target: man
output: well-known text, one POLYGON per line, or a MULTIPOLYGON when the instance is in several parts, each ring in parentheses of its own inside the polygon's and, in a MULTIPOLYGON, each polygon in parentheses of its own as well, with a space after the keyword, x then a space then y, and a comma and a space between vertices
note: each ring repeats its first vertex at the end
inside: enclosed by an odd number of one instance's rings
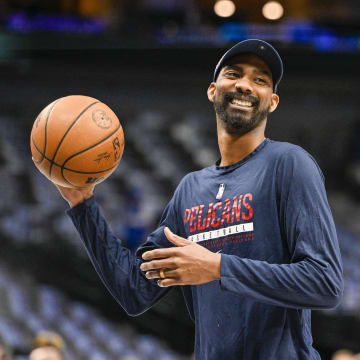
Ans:
POLYGON ((300 147, 267 139, 264 135, 268 114, 276 110, 279 102, 277 88, 282 76, 283 66, 280 56, 270 44, 260 40, 247 40, 237 44, 222 57, 216 67, 213 80, 208 89, 208 98, 214 105, 221 158, 215 165, 189 174, 182 180, 165 210, 159 226, 134 256, 115 238, 100 211, 93 195, 93 187, 79 190, 58 187, 72 208, 68 213, 79 232, 95 268, 111 293, 130 315, 140 315, 158 301, 172 285, 181 285, 190 316, 196 322, 195 355, 197 360, 320 359, 312 345, 310 309, 334 308, 341 299, 343 285, 341 261, 334 224, 327 200, 322 173, 313 158, 300 147))

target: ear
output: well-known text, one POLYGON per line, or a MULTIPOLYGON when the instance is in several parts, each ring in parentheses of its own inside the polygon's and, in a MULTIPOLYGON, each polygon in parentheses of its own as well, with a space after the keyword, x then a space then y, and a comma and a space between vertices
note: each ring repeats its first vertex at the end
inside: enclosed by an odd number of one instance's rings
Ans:
POLYGON ((215 93, 216 89, 216 85, 213 81, 209 86, 207 91, 207 95, 210 102, 214 102, 215 93))
POLYGON ((270 106, 270 110, 268 111, 272 112, 275 111, 279 103, 279 96, 277 94, 273 93, 271 96, 270 106))

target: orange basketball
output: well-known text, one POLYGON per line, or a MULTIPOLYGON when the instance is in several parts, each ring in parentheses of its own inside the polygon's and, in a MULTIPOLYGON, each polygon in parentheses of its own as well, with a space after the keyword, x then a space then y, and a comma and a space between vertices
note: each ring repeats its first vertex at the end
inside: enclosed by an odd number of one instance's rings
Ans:
POLYGON ((32 128, 30 141, 33 160, 37 168, 50 180, 57 184, 67 187, 84 187, 101 182, 111 175, 120 162, 124 148, 124 135, 122 127, 116 115, 108 106, 96 99, 90 97, 78 95, 73 95, 58 99, 44 108, 37 117, 32 128))

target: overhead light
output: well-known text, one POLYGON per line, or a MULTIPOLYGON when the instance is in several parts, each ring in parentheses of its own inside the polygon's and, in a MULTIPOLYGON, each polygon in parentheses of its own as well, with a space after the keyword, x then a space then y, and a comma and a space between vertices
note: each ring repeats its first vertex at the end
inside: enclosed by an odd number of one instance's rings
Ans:
POLYGON ((280 19, 283 15, 284 13, 284 9, 282 5, 279 2, 275 1, 269 1, 264 5, 262 9, 262 13, 265 18, 269 20, 276 20, 280 19))
POLYGON ((235 13, 236 7, 233 1, 229 0, 218 0, 214 5, 214 11, 217 16, 222 17, 229 17, 233 15, 235 13))

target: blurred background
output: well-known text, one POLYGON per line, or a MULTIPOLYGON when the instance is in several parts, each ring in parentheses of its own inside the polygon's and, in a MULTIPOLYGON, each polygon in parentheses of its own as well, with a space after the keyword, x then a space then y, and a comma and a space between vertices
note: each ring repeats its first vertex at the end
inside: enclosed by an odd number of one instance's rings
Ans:
POLYGON ((356 0, 291 0, 286 1, 214 0, 4 0, 0 2, 0 334, 0 355, 3 348, 9 359, 25 360, 34 347, 49 344, 61 349, 63 359, 90 360, 116 359, 149 360, 190 359, 193 350, 194 328, 189 318, 179 289, 175 288, 155 307, 139 317, 129 318, 103 286, 89 261, 72 224, 65 214, 67 206, 50 182, 38 172, 31 161, 29 137, 33 121, 45 106, 59 97, 75 94, 92 96, 109 105, 118 116, 124 128, 126 139, 125 153, 117 171, 96 189, 96 195, 115 233, 134 251, 155 227, 164 208, 181 178, 187 173, 213 164, 219 156, 216 139, 215 116, 206 94, 215 65, 225 50, 238 41, 248 38, 259 38, 271 42, 283 57, 285 73, 279 88, 280 106, 269 120, 267 136, 275 140, 292 142, 303 147, 313 155, 325 174, 329 200, 335 218, 344 265, 345 289, 342 304, 332 311, 313 311, 313 343, 325 360, 335 358, 334 352, 342 348, 341 359, 355 359, 354 354, 360 352, 360 68, 360 2, 356 0))

